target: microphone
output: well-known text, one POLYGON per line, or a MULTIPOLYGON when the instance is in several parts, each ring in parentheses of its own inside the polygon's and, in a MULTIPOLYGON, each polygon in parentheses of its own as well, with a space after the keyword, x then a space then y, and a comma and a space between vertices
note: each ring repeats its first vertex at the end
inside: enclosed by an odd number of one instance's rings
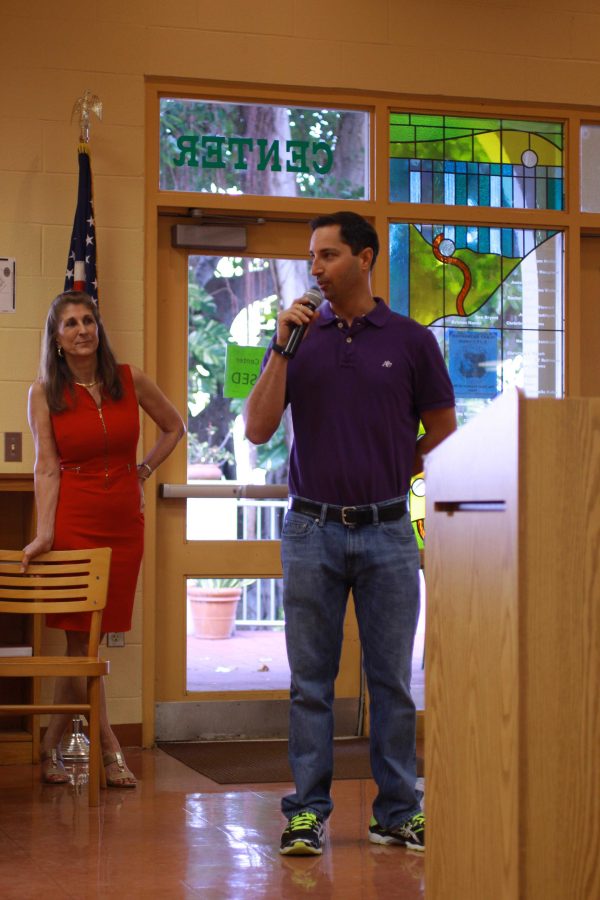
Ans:
MULTIPOLYGON (((294 357, 308 326, 308 322, 307 324, 293 325, 292 329, 284 349, 284 354, 289 360, 294 357)), ((315 311, 322 301, 322 296, 318 287, 313 286, 304 293, 302 300, 302 304, 315 311)))

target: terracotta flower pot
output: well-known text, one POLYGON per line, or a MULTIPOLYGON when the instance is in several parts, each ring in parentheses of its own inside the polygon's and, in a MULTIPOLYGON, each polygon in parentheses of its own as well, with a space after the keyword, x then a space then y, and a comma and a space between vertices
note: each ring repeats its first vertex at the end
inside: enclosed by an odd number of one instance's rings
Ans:
POLYGON ((241 587, 208 589, 189 585, 187 592, 191 605, 195 636, 204 639, 225 639, 231 637, 235 626, 235 620, 237 605, 241 595, 241 587))

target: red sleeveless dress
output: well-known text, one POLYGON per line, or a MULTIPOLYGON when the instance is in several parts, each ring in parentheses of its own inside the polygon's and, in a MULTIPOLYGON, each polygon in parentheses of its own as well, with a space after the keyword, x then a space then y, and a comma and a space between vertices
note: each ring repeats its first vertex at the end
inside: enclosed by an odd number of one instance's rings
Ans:
MULTIPOLYGON (((103 615, 102 632, 121 632, 130 630, 134 599, 143 549, 144 518, 140 510, 140 489, 137 476, 136 453, 139 434, 139 410, 130 366, 120 365, 119 371, 124 391, 123 399, 116 401, 103 394, 101 409, 97 407, 90 393, 83 387, 75 386, 75 402, 67 389, 65 395, 68 409, 50 416, 61 465, 60 488, 55 520, 55 533, 53 549, 84 549, 106 546, 112 547, 112 555, 107 604, 103 615)), ((90 615, 80 614, 53 614, 46 617, 48 626, 75 631, 89 631, 90 615)))

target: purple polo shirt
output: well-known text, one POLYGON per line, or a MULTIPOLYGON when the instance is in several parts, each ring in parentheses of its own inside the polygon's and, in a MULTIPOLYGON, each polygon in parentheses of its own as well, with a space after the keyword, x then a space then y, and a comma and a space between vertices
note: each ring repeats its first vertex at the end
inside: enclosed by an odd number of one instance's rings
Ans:
POLYGON ((393 312, 379 297, 376 307, 365 316, 354 320, 351 326, 335 315, 327 300, 321 305, 319 319, 311 326, 287 370, 286 400, 291 406, 294 436, 290 459, 289 493, 316 501, 342 505, 360 505, 384 501, 407 493, 411 478, 420 413, 427 410, 454 407, 454 391, 436 339, 425 327, 411 319, 393 312))

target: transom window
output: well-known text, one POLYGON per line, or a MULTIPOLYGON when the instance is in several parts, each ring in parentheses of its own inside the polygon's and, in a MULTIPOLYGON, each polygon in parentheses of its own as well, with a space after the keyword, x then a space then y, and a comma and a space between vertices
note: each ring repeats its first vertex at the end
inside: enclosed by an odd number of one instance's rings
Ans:
POLYGON ((390 167, 390 200, 395 201, 465 206, 507 207, 517 209, 547 209, 560 210, 564 208, 563 146, 563 125, 559 122, 537 122, 497 118, 484 118, 392 112, 390 116, 390 167))
POLYGON ((187 191, 228 195, 248 194, 285 197, 301 197, 367 200, 370 195, 370 118, 367 112, 345 109, 248 103, 232 103, 164 97, 160 101, 160 189, 167 191, 187 191))

